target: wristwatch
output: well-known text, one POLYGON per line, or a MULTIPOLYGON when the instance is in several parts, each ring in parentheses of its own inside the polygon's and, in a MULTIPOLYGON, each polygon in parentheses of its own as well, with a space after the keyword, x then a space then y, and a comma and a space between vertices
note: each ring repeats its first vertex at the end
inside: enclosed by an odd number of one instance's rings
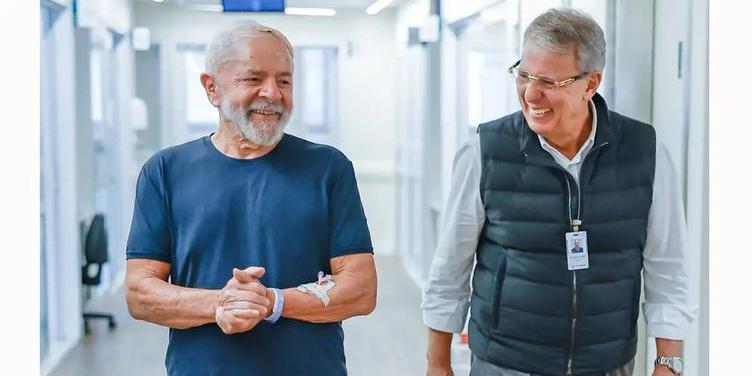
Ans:
POLYGON ((655 365, 664 365, 668 367, 674 374, 679 375, 683 372, 683 362, 681 357, 677 356, 658 356, 655 361, 655 365))

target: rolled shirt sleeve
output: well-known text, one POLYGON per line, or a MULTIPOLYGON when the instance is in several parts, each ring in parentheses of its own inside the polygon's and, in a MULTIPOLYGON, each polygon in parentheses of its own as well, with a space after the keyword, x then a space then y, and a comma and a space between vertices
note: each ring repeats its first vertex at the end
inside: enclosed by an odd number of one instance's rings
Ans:
POLYGON ((476 249, 485 218, 484 210, 480 195, 480 176, 481 168, 479 139, 477 135, 463 145, 456 154, 454 159, 451 185, 448 200, 446 205, 444 222, 423 294, 422 305, 424 325, 436 330, 458 333, 464 328, 468 312, 471 291, 470 286, 470 279, 476 249))
POLYGON ((649 213, 647 238, 643 255, 643 270, 645 301, 643 305, 643 312, 647 325, 647 336, 675 340, 683 340, 695 315, 696 305, 691 299, 688 290, 688 274, 687 263, 688 241, 682 197, 675 168, 665 146, 657 143, 655 177, 653 187, 653 202, 649 213))

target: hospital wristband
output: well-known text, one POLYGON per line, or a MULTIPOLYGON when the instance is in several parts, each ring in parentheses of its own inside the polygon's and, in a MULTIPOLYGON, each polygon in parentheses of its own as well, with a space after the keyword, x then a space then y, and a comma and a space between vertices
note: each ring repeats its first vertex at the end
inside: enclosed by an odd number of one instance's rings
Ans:
POLYGON ((275 298, 274 307, 273 305, 272 314, 268 317, 263 320, 274 323, 280 318, 283 310, 284 304, 284 296, 281 290, 274 288, 270 288, 274 294, 275 298))

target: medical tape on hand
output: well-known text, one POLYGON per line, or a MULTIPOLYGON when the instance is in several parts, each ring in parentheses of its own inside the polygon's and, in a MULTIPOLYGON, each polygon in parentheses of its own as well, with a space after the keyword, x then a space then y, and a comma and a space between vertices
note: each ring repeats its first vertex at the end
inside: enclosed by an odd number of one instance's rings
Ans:
POLYGON ((297 287, 297 290, 301 292, 315 295, 319 299, 323 302, 325 307, 328 306, 329 302, 328 290, 329 290, 335 286, 335 282, 332 279, 332 275, 324 275, 324 273, 320 271, 318 274, 318 281, 301 285, 297 287))

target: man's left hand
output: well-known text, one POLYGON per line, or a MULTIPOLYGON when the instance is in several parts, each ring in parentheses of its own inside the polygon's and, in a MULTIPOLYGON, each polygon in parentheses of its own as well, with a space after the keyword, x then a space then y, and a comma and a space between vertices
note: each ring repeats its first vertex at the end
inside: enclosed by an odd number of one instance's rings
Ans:
POLYGON ((265 269, 260 267, 249 267, 243 270, 235 268, 233 270, 233 276, 227 284, 233 284, 241 289, 255 290, 260 295, 267 297, 267 302, 266 306, 267 310, 264 314, 264 319, 271 314, 275 303, 275 296, 273 292, 258 281, 265 271, 265 269))

